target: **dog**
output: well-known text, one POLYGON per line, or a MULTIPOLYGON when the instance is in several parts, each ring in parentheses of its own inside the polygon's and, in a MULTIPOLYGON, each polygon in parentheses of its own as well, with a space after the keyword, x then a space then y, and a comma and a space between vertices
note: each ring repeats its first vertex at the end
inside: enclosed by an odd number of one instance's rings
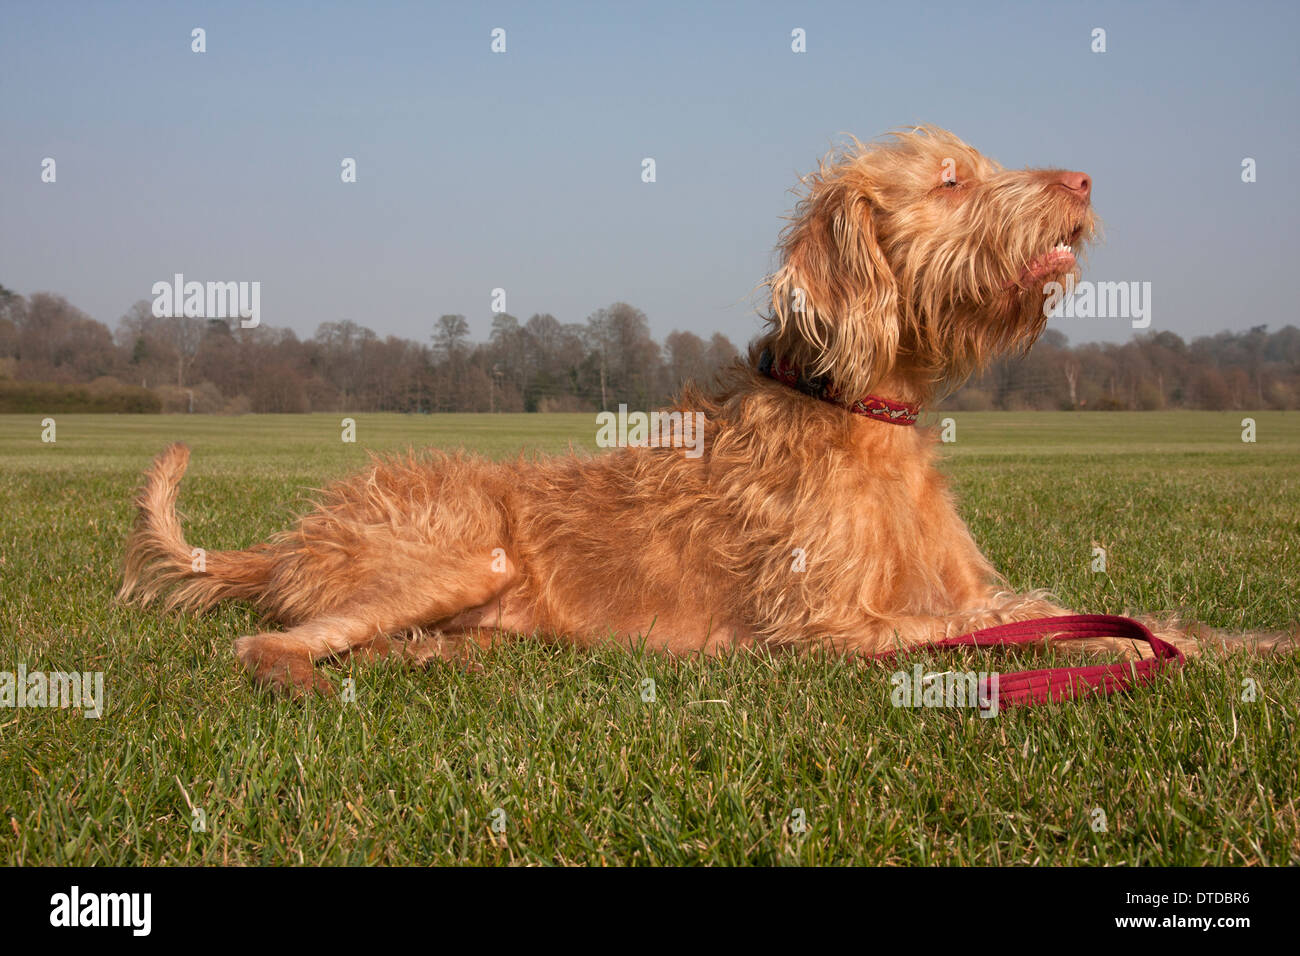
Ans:
MULTIPOLYGON (((993 625, 1070 614, 1043 592, 1011 593, 973 540, 936 465, 936 438, 915 425, 917 413, 995 358, 1028 349, 1045 327, 1045 286, 1078 274, 1078 259, 1097 231, 1088 175, 1060 169, 1007 170, 945 130, 919 126, 832 153, 803 183, 804 193, 780 241, 765 328, 748 355, 707 391, 687 386, 674 411, 704 415, 704 453, 691 458, 670 442, 642 443, 593 457, 572 455, 504 463, 440 452, 374 460, 366 471, 332 485, 295 527, 247 550, 207 552, 198 571, 174 510, 189 451, 178 443, 163 451, 146 473, 126 554, 120 597, 145 603, 164 596, 167 607, 206 608, 225 600, 247 600, 283 629, 238 637, 234 649, 257 683, 295 693, 331 690, 315 662, 347 654, 453 659, 502 635, 535 636, 587 646, 608 640, 679 654, 715 654, 746 646, 825 648, 858 656, 910 648, 993 625)), ((1150 622, 1155 634, 1188 651, 1224 636, 1165 620, 1150 622)), ((1100 639, 1092 647, 1136 655, 1124 641, 1100 639)))

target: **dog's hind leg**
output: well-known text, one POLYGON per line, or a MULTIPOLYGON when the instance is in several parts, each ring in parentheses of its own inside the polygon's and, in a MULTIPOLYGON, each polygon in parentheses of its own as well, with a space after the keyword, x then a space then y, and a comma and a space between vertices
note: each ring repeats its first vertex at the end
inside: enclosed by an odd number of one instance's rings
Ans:
POLYGON ((267 632, 241 637, 235 643, 235 652, 258 684, 295 693, 315 690, 330 694, 334 688, 314 667, 316 661, 373 644, 379 639, 450 618, 466 608, 486 603, 514 582, 513 566, 506 573, 495 569, 492 555, 473 555, 464 560, 448 560, 438 569, 418 565, 404 570, 392 569, 352 597, 281 632, 267 632))
POLYGON ((477 649, 490 647, 500 636, 499 632, 487 629, 418 629, 414 632, 398 636, 383 635, 353 648, 348 660, 373 661, 392 661, 413 666, 424 666, 436 661, 453 664, 467 670, 482 670, 474 660, 474 653, 477 649))

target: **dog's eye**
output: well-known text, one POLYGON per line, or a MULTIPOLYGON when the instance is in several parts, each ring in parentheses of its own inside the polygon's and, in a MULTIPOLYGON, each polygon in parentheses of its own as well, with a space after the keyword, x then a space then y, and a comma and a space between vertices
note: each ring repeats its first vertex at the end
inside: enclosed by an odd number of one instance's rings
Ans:
POLYGON ((955 188, 960 184, 954 179, 949 179, 942 182, 942 188, 955 188))

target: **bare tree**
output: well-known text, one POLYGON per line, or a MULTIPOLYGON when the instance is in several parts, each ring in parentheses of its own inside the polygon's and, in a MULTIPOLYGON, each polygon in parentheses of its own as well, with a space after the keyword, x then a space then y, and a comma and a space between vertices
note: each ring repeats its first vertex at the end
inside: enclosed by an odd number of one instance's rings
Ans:
POLYGON ((459 364, 464 352, 464 345, 469 333, 468 323, 463 315, 444 314, 437 320, 432 337, 435 349, 443 360, 454 367, 459 364))
POLYGON ((1080 362, 1072 356, 1063 363, 1063 371, 1068 384, 1071 408, 1078 408, 1078 384, 1080 369, 1080 362))
POLYGON ((182 316, 176 316, 169 321, 169 328, 172 345, 176 353, 177 375, 177 387, 185 387, 185 371, 192 365, 199 350, 203 337, 204 321, 198 318, 182 316))
POLYGON ((675 390, 687 382, 702 383, 706 375, 706 343, 698 336, 691 332, 674 330, 665 338, 664 347, 667 357, 670 383, 670 387, 675 390))

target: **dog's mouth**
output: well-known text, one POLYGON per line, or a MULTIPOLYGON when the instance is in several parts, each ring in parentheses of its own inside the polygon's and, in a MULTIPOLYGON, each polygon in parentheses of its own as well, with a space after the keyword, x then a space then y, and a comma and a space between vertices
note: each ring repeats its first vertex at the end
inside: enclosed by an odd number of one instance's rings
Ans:
POLYGON ((1031 260, 1021 272, 1015 284, 1022 290, 1027 290, 1040 284, 1052 277, 1061 275, 1073 269, 1077 262, 1073 246, 1082 237, 1083 227, 1079 225, 1069 232, 1060 237, 1052 248, 1031 260))

